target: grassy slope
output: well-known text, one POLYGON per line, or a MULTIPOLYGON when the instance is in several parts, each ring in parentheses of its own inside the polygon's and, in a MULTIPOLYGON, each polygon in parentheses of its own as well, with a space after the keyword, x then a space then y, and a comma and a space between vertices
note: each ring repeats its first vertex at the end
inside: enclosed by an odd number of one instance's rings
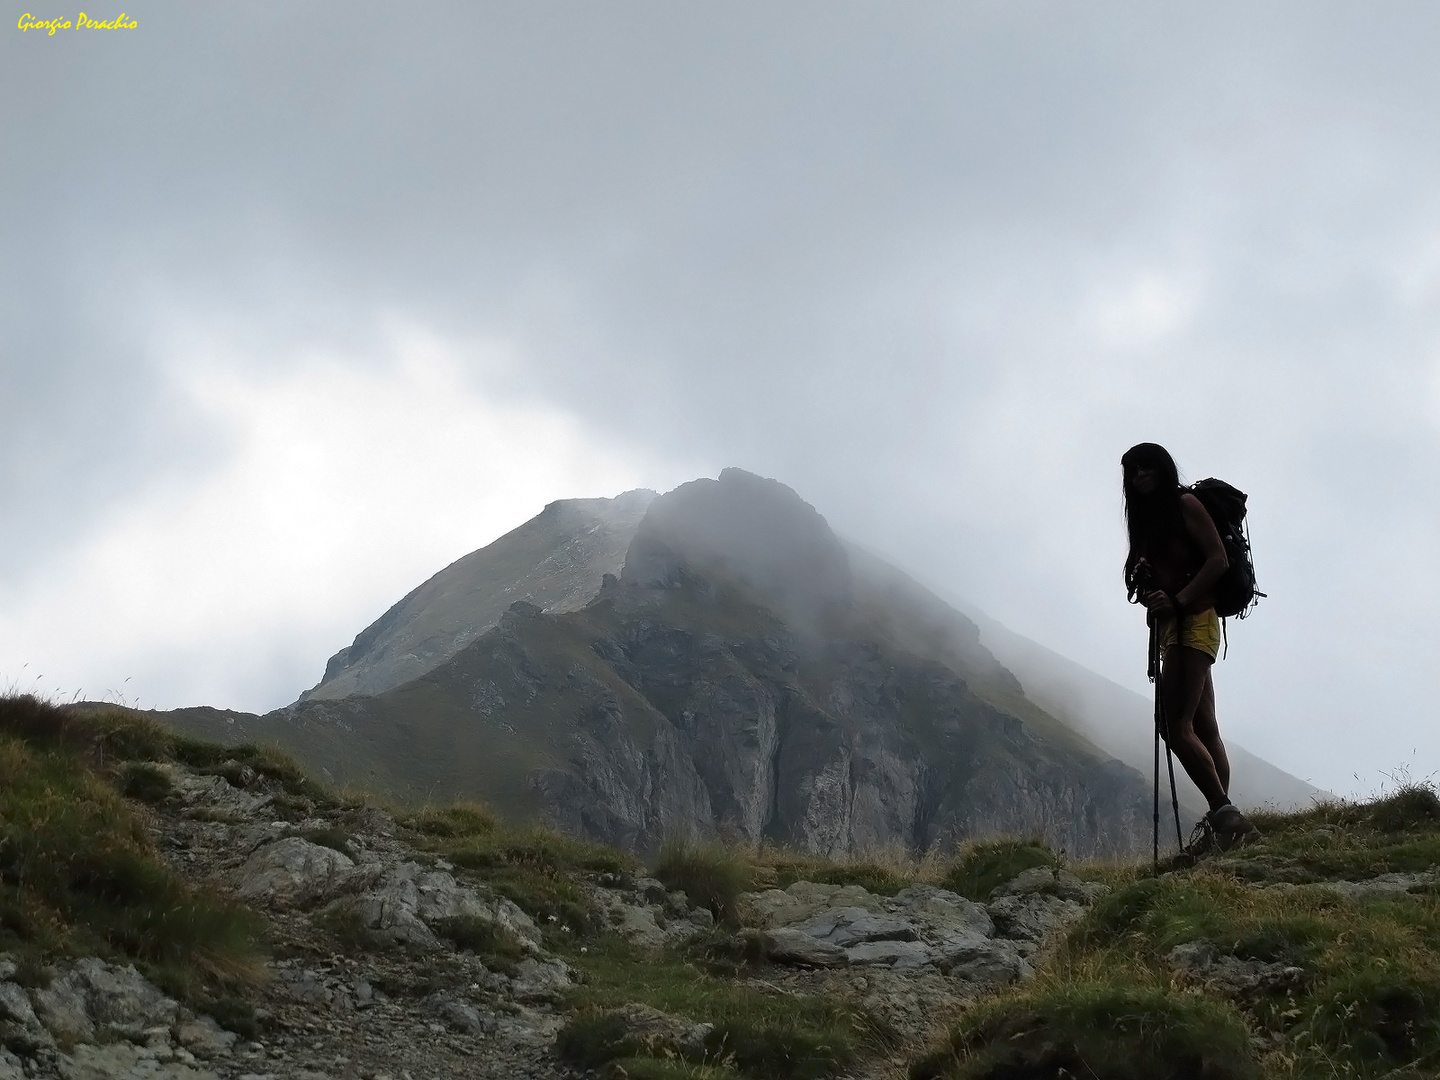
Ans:
POLYGON ((1348 898, 1325 882, 1366 880, 1383 873, 1433 871, 1440 862, 1440 801, 1429 788, 1411 788, 1368 804, 1323 804, 1301 814, 1260 816, 1261 844, 1207 861, 1194 871, 1151 878, 1142 867, 1110 869, 1115 889, 1053 952, 1034 983, 986 1002, 954 1030, 947 1046, 915 1064, 912 1078, 957 1080, 1055 1074, 1059 1068, 1113 1080, 1146 1077, 1434 1077, 1440 1073, 1440 898, 1434 885, 1397 895, 1348 898), (1172 961, 1172 949, 1205 942, 1224 963, 1257 962, 1273 965, 1267 979, 1243 992, 1229 994, 1172 961))
MULTIPOLYGON (((1401 895, 1348 897, 1325 882, 1370 880, 1380 874, 1434 872, 1440 864, 1440 798, 1421 786, 1367 804, 1323 804, 1301 814, 1261 816, 1264 841, 1191 870, 1152 878, 1145 864, 1074 866, 1081 875, 1106 880, 1114 891, 1044 955, 1035 981, 979 1000, 942 1046, 912 1060, 914 1080, 1076 1075, 1100 1078, 1415 1077, 1440 1075, 1440 889, 1428 884, 1401 895), (1270 979, 1237 996, 1175 966, 1172 949, 1204 942, 1221 958, 1272 965, 1270 979)), ((758 939, 743 927, 738 891, 800 879, 856 882, 889 894, 917 879, 949 884, 978 899, 1018 870, 1053 858, 1029 844, 978 845, 953 862, 836 862, 769 849, 668 850, 652 871, 731 921, 690 947, 656 954, 626 944, 607 932, 580 882, 641 871, 634 857, 539 830, 508 830, 484 807, 436 807, 401 820, 413 839, 522 905, 543 925, 547 942, 587 976, 572 999, 574 1052, 623 1057, 630 1076, 712 1078, 840 1075, 851 1061, 891 1057, 896 1037, 851 1001, 773 992, 758 939), (701 1052, 708 1066, 678 1061, 673 1049, 606 1043, 608 1010, 636 1001, 717 1026, 701 1052)), ((0 947, 19 954, 32 973, 60 954, 97 953, 133 962, 198 1006, 214 1005, 253 982, 259 971, 258 923, 244 909, 186 883, 167 870, 148 839, 145 810, 121 791, 145 794, 145 761, 176 760, 200 771, 225 771, 233 758, 278 778, 311 806, 335 803, 288 762, 263 750, 223 748, 177 737, 122 709, 85 715, 19 697, 0 703, 0 947)))
POLYGON ((98 955, 122 962, 133 962, 164 987, 199 1008, 219 1008, 261 977, 260 922, 249 910, 186 881, 168 868, 154 847, 144 808, 123 795, 156 781, 139 763, 171 760, 211 769, 237 756, 251 767, 281 777, 298 791, 320 794, 290 763, 258 750, 234 751, 179 738, 124 710, 77 713, 25 696, 0 696, 0 950, 17 954, 27 969, 40 973, 51 960, 64 955, 98 955))

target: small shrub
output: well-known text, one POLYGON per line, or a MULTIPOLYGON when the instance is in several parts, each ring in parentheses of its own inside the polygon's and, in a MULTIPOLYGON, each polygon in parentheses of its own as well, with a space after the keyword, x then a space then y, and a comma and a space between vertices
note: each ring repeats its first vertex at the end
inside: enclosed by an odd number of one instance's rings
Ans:
POLYGON ((1440 984, 1408 978, 1402 973, 1369 971, 1340 978, 1322 991, 1322 999, 1307 1025, 1318 1042, 1336 1051, 1343 1051, 1365 1063, 1386 1062, 1400 1064, 1419 1057, 1440 1054, 1440 984))
POLYGON ((685 948, 686 953, 694 958, 712 975, 730 978, 737 977, 747 969, 754 969, 765 963, 769 956, 764 933, 752 928, 741 929, 738 933, 731 933, 722 928, 717 928, 709 933, 689 942, 685 948))
POLYGON ((516 973, 519 961, 525 957, 527 951, 514 936, 492 921, 472 916, 458 916, 433 922, 432 927, 437 933, 450 940, 460 949, 472 951, 491 968, 512 976, 516 973))
POLYGON ((986 902, 996 887, 1006 883, 1025 871, 1036 867, 1057 865, 1056 855, 1041 843, 1033 840, 1000 839, 975 844, 962 854, 949 870, 942 882, 944 887, 975 901, 986 902))
POLYGON ((760 887, 759 878, 761 871, 767 879, 763 887, 786 888, 796 881, 804 880, 824 884, 857 885, 874 894, 892 896, 915 883, 915 874, 898 871, 881 863, 866 861, 833 861, 809 857, 798 857, 766 852, 760 856, 765 864, 755 868, 755 879, 751 887, 760 887))
POLYGON ((120 788, 123 795, 150 803, 158 803, 174 794, 174 787, 168 774, 162 769, 152 763, 130 763, 123 769, 120 779, 120 788))
POLYGON ((341 900, 332 903, 311 917, 312 924, 335 938, 344 945, 367 951, 383 950, 393 947, 394 943, 368 926, 350 903, 341 900))
POLYGON ((1368 804, 1369 818, 1374 827, 1384 832, 1403 832, 1422 828, 1429 829, 1440 825, 1440 797, 1432 786, 1423 783, 1405 785, 1389 796, 1378 799, 1368 804))
POLYGON ((243 998, 233 995, 222 995, 205 1004, 204 1010, 224 1028, 237 1034, 247 1040, 257 1040, 263 1032, 253 1006, 243 998))
POLYGON ((854 1060, 853 1049, 848 1039, 836 1033, 775 1026, 756 1026, 740 1022, 719 1023, 705 1038, 705 1047, 708 1058, 734 1065, 743 1074, 768 1080, 816 1080, 836 1074, 854 1060))
POLYGON ((642 1048, 629 1023, 621 1013, 610 1011, 581 1013, 568 1021, 556 1036, 556 1050, 561 1059, 586 1068, 597 1068, 615 1059, 636 1056, 642 1048))
POLYGON ((17 958, 15 971, 10 979, 24 988, 48 988, 55 978, 55 970, 46 964, 38 954, 26 952, 17 958))
POLYGON ((1176 995, 1154 988, 1098 983, 1069 983, 1047 994, 1001 1000, 966 1017, 953 1031, 948 1048, 915 1061, 910 1072, 911 1080, 998 1080, 1015 1077, 1092 1077, 1104 1080, 1258 1080, 1259 1073, 1245 1024, 1227 1005, 1195 995, 1176 995))
POLYGON ((753 871, 730 851, 718 845, 697 845, 681 841, 672 841, 663 848, 653 873, 667 888, 683 890, 691 902, 708 907, 718 922, 734 925, 739 923, 738 902, 740 894, 750 888, 753 877, 753 871))
POLYGON ((499 819, 491 809, 483 804, 471 802, 460 802, 441 808, 427 809, 405 821, 406 825, 424 834, 449 839, 468 837, 487 837, 496 833, 500 825, 499 819))

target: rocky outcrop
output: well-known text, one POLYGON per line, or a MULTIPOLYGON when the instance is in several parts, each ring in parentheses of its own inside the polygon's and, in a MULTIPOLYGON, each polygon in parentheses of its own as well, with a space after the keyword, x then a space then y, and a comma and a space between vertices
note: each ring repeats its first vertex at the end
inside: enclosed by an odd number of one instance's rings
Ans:
POLYGON ((596 594, 603 574, 618 572, 636 527, 655 493, 637 489, 612 499, 566 499, 549 504, 540 515, 490 544, 451 564, 407 595, 329 660, 323 679, 301 699, 335 699, 357 694, 372 695, 414 679, 437 667, 494 626, 513 602, 526 602, 556 612, 580 609, 596 594))
POLYGON ((93 956, 76 960, 56 970, 47 985, 27 988, 9 979, 16 974, 16 964, 0 953, 0 1039, 8 1049, 0 1052, 0 1080, 49 1075, 66 1080, 124 1080, 143 1077, 152 1080, 217 1080, 217 1074, 201 1062, 229 1054, 239 1038, 207 1016, 196 1015, 158 989, 129 965, 115 966, 93 956))
POLYGON ((1028 959, 1048 936, 1082 914, 1105 890, 1104 886, 1080 882, 1068 873, 1041 868, 1031 871, 1003 888, 987 907, 935 886, 918 884, 886 898, 859 887, 797 882, 785 889, 746 895, 743 901, 766 928, 765 945, 774 961, 816 967, 859 967, 939 973, 974 988, 992 987, 1026 979, 1034 972, 1028 959))

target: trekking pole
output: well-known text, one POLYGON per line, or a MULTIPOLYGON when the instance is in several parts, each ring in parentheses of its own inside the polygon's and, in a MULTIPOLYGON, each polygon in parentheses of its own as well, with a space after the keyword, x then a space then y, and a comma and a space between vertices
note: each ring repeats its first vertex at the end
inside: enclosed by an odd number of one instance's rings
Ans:
MULTIPOLYGON (((1155 759, 1154 814, 1152 825, 1153 847, 1153 858, 1158 872, 1158 828, 1159 806, 1158 772, 1159 742, 1164 739, 1178 849, 1183 856, 1185 851, 1178 806, 1178 796, 1174 770, 1172 749, 1168 737, 1168 727, 1163 700, 1163 684, 1158 623, 1152 623, 1151 633, 1149 677, 1155 685, 1155 720, 1156 736, 1155 759)), ((1179 621, 1177 612, 1176 624, 1178 628, 1179 621)))
POLYGON ((1158 628, 1153 614, 1147 618, 1149 637, 1147 676, 1156 688, 1155 720, 1154 727, 1154 770, 1153 789, 1152 840, 1152 856, 1154 873, 1158 876, 1158 862, 1159 780, 1159 763, 1161 732, 1160 726, 1161 708, 1159 699, 1160 689, 1157 676, 1158 660, 1158 628))
MULTIPOLYGON (((1178 801, 1172 752, 1167 737, 1166 744, 1166 753, 1172 799, 1172 807, 1174 816, 1177 840, 1177 845, 1182 855, 1185 851, 1178 807, 1178 801)), ((1161 713, 1163 722, 1163 706, 1161 713)))

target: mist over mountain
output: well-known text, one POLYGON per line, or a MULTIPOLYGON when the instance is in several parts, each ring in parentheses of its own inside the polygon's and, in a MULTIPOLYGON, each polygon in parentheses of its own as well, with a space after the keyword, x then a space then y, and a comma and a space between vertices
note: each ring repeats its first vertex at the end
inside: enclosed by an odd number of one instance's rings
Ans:
POLYGON ((771 841, 831 855, 899 845, 919 852, 998 832, 1038 834, 1076 854, 1123 853, 1148 841, 1149 780, 1103 746, 1116 725, 1081 724, 1052 700, 1029 691, 1034 665, 1020 679, 985 646, 977 623, 883 560, 840 540, 810 504, 779 482, 731 469, 668 492, 559 502, 488 547, 462 558, 410 593, 332 659, 322 682, 293 705, 263 716, 178 709, 170 722, 210 738, 275 740, 334 782, 368 788, 407 801, 483 798, 511 817, 540 816, 583 835, 643 850, 676 833, 771 841))

